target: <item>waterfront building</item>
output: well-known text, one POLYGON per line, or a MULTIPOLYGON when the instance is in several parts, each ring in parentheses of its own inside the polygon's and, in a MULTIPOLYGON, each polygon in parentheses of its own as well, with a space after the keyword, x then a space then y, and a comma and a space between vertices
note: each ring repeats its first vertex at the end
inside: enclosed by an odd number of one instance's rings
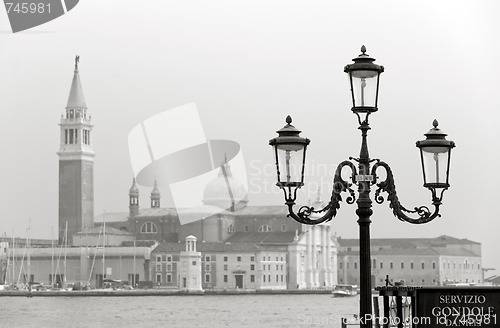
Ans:
POLYGON ((139 246, 132 243, 126 246, 98 247, 78 247, 74 246, 42 247, 30 247, 8 248, 6 254, 9 264, 5 272, 5 283, 10 284, 22 285, 30 281, 58 287, 64 287, 70 284, 78 283, 99 289, 103 284, 103 279, 109 279, 127 281, 133 285, 141 284, 148 285, 150 254, 156 244, 148 246, 141 245, 139 246))
MULTIPOLYGON (((201 266, 200 271, 203 289, 287 289, 288 276, 287 249, 282 247, 265 247, 249 242, 198 242, 196 247, 201 254, 201 266)), ((184 283, 180 280, 179 271, 179 263, 182 257, 182 250, 186 244, 180 243, 162 242, 152 251, 151 260, 151 272, 155 288, 178 288, 184 283)))
MULTIPOLYGON (((372 286, 384 286, 388 275, 390 282, 402 282, 406 285, 443 285, 457 283, 481 284, 483 277, 481 258, 481 244, 473 241, 446 236, 442 236, 435 238, 406 238, 371 239, 372 281, 372 286)), ((338 268, 339 283, 352 284, 359 284, 359 248, 357 239, 339 239, 338 268)))

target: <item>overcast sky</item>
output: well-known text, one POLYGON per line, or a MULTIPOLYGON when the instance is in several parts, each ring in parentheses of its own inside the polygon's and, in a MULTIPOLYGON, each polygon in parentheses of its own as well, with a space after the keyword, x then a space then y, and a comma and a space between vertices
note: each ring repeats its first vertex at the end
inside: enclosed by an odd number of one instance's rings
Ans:
MULTIPOLYGON (((328 199, 331 177, 322 172, 324 167, 333 168, 346 158, 359 155, 360 139, 356 117, 351 112, 349 88, 343 67, 359 54, 362 43, 385 71, 381 76, 378 112, 372 115, 369 143, 371 157, 383 159, 392 166, 400 199, 407 208, 430 204, 430 192, 424 189, 418 151, 414 144, 431 128, 434 117, 439 120, 439 126, 457 145, 452 156, 451 187, 444 195, 442 217, 424 225, 416 226, 401 222, 394 218, 388 204, 374 205, 372 237, 436 237, 443 234, 482 242, 484 266, 500 268, 499 241, 498 187, 500 183, 498 143, 500 52, 500 3, 495 1, 151 1, 86 0, 81 2, 69 13, 48 23, 20 33, 11 33, 6 12, 0 8, 0 107, 1 111, 0 148, 2 157, 0 233, 25 237, 30 218, 33 237, 50 238, 52 229, 57 233, 58 215, 58 177, 59 121, 67 102, 76 54, 80 55, 80 75, 88 107, 94 123, 95 177, 95 213, 128 211, 128 193, 133 175, 128 148, 128 134, 134 126, 154 115, 183 104, 196 103, 207 139, 227 139, 239 142, 247 169, 250 205, 279 205, 284 203, 282 193, 274 187, 275 177, 269 140, 281 126, 289 113, 304 136, 311 139, 308 157, 309 173, 299 203, 307 204, 309 198, 316 198, 317 185, 322 185, 322 199, 328 199)), ((354 205, 343 204, 332 226, 342 237, 353 238, 358 234, 354 205)), ((141 187, 141 206, 148 206, 150 189, 141 187)), ((162 194, 167 198, 169 191, 162 187, 162 194)))

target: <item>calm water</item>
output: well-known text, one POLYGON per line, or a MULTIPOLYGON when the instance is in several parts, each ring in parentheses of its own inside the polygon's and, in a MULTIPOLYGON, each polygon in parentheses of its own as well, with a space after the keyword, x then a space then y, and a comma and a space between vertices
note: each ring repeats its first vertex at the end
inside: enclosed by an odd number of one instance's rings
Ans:
POLYGON ((127 297, 34 297, 29 299, 22 297, 0 297, 0 327, 36 327, 40 328, 51 327, 106 327, 133 328, 152 327, 196 328, 243 327, 261 328, 278 327, 340 327, 340 317, 352 318, 353 314, 358 312, 359 296, 348 298, 333 298, 329 295, 238 295, 212 296, 201 296, 127 297))

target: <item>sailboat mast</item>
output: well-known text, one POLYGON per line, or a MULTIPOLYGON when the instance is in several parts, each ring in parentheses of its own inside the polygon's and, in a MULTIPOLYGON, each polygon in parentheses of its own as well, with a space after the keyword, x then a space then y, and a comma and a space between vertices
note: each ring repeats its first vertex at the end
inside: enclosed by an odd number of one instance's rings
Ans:
POLYGON ((55 285, 54 282, 55 278, 54 271, 54 230, 52 225, 51 232, 51 274, 50 278, 52 287, 53 289, 55 285))
POLYGON ((15 282, 15 245, 14 228, 12 231, 12 271, 11 282, 13 286, 15 282))
POLYGON ((27 260, 27 272, 28 278, 27 276, 28 283, 31 283, 31 219, 29 219, 28 237, 27 244, 27 255, 28 253, 27 260))
POLYGON ((64 287, 66 287, 66 283, 67 279, 66 275, 67 273, 67 262, 66 264, 67 256, 67 244, 68 238, 67 240, 68 228, 68 223, 66 220, 65 227, 65 233, 64 240, 65 244, 64 251, 64 277, 63 275, 64 283, 64 287))
POLYGON ((103 231, 103 255, 102 262, 103 270, 102 268, 103 276, 103 283, 106 276, 105 261, 105 254, 106 238, 105 227, 106 227, 105 223, 106 223, 105 219, 105 215, 104 214, 103 231))

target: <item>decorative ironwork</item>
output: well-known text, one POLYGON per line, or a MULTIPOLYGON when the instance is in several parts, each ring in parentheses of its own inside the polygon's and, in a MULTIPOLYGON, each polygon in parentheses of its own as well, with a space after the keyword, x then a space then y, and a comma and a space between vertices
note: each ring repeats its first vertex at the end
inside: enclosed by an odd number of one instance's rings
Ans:
POLYGON ((442 216, 439 213, 439 207, 441 204, 442 192, 440 197, 438 199, 433 191, 433 200, 434 210, 433 214, 427 206, 422 206, 416 207, 412 210, 405 208, 400 202, 397 195, 396 188, 392 171, 388 164, 381 161, 377 161, 372 168, 373 179, 378 188, 375 192, 375 200, 378 204, 382 204, 384 201, 384 197, 379 194, 384 191, 388 194, 387 199, 389 201, 389 205, 392 210, 394 215, 400 220, 414 224, 419 224, 426 223, 433 220, 434 218, 442 216), (378 167, 382 167, 385 169, 387 176, 385 180, 377 183, 376 171, 378 167), (411 218, 404 213, 418 214, 419 218, 411 218))
POLYGON ((349 192, 349 196, 345 200, 347 204, 352 204, 356 201, 355 191, 350 187, 354 184, 356 184, 355 178, 357 174, 356 166, 351 161, 344 161, 338 165, 334 177, 332 195, 330 200, 327 206, 320 210, 315 210, 314 207, 304 206, 300 207, 297 213, 294 213, 293 208, 295 204, 295 195, 286 200, 286 204, 289 208, 289 212, 288 216, 303 224, 314 225, 330 221, 337 213, 337 211, 340 207, 340 203, 342 200, 341 192, 349 192), (346 181, 342 178, 342 171, 344 167, 351 167, 351 173, 350 182, 346 181), (315 213, 322 213, 326 212, 322 217, 315 219, 311 219, 310 216, 315 213))

